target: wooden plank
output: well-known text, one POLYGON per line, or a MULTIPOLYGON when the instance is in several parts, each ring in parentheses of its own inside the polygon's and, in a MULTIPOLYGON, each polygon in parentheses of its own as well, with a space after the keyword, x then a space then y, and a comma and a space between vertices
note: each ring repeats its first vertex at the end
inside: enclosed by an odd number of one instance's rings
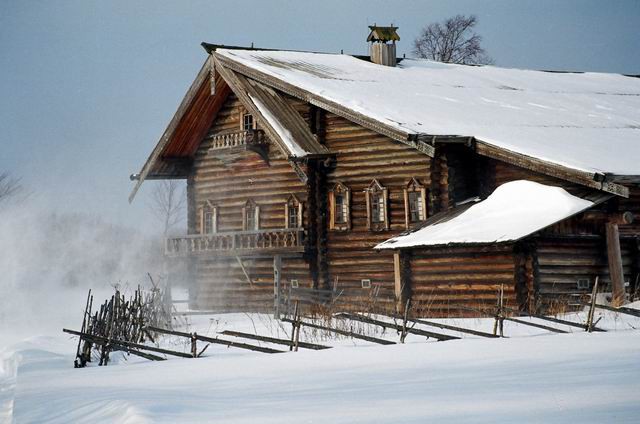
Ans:
POLYGON ((547 326, 541 324, 533 323, 517 319, 510 317, 502 317, 503 320, 505 320, 520 324, 529 326, 546 330, 557 333, 569 333, 566 331, 555 328, 547 326))
MULTIPOLYGON (((293 346, 295 342, 286 339, 282 339, 265 336, 256 335, 254 334, 235 331, 225 330, 220 333, 220 334, 249 339, 262 341, 270 343, 279 344, 289 346, 293 346)), ((297 345, 301 348, 309 349, 314 350, 319 350, 330 349, 332 346, 327 346, 304 342, 298 341, 297 345)))
POLYGON ((409 321, 418 323, 423 325, 432 326, 438 328, 450 330, 469 334, 476 335, 481 337, 492 338, 499 338, 499 336, 493 334, 475 330, 460 327, 439 323, 428 321, 421 319, 410 319, 409 321))
POLYGON ((181 352, 165 349, 129 342, 116 340, 112 340, 108 338, 84 333, 73 330, 63 329, 63 332, 75 335, 92 342, 103 345, 109 344, 126 348, 133 348, 139 350, 147 350, 159 353, 186 358, 191 358, 192 355, 181 352))
MULTIPOLYGON (((622 307, 616 307, 598 304, 594 304, 595 308, 597 308, 610 311, 629 315, 637 317, 640 317, 640 310, 630 308, 622 307)), ((582 301, 578 301, 578 303, 584 306, 590 306, 590 304, 582 301)))
MULTIPOLYGON (((215 344, 225 345, 225 346, 261 352, 264 353, 282 353, 283 351, 264 347, 230 341, 222 339, 203 336, 196 333, 188 333, 171 330, 162 329, 160 328, 147 326, 146 328, 151 331, 172 335, 174 335, 191 339, 194 335, 197 340, 204 341, 215 344)), ((191 355, 187 355, 187 357, 192 357, 191 355)))
MULTIPOLYGON (((371 324, 399 331, 403 331, 402 326, 366 317, 361 315, 348 313, 341 313, 336 315, 336 316, 371 324)), ((439 341, 443 341, 460 339, 460 337, 453 336, 417 329, 413 328, 409 328, 405 330, 410 333, 436 339, 439 341)))
MULTIPOLYGON (((299 325, 307 327, 326 331, 331 332, 345 336, 375 343, 383 345, 391 345, 396 344, 396 342, 364 335, 350 331, 333 328, 307 322, 299 321, 299 325)), ((286 322, 293 323, 295 321, 284 317, 281 321, 286 322)))
MULTIPOLYGON (((583 324, 561 319, 554 317, 536 314, 521 314, 520 317, 527 317, 527 316, 547 321, 565 325, 586 330, 587 326, 583 324)), ((504 309, 509 311, 512 313, 520 313, 513 309, 505 307, 504 309)), ((606 330, 598 328, 593 328, 593 331, 606 332, 606 330)))
POLYGON ((282 260, 280 255, 275 255, 273 259, 274 290, 274 318, 279 320, 280 316, 280 300, 281 284, 282 264, 282 260))

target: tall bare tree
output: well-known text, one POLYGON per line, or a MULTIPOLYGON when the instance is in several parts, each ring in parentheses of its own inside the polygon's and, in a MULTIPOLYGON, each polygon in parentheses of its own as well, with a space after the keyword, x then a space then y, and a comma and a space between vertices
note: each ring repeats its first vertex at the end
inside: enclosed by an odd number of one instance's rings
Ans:
POLYGON ((0 204, 5 203, 10 199, 14 198, 19 195, 23 191, 23 187, 21 183, 19 178, 12 177, 8 172, 2 172, 0 175, 0 204))
POLYGON ((151 197, 151 202, 150 206, 153 213, 161 222, 163 229, 163 234, 167 235, 169 231, 182 221, 184 221, 186 205, 186 192, 179 180, 162 180, 155 185, 151 197))
POLYGON ((473 15, 457 15, 439 23, 432 23, 425 27, 414 41, 414 53, 419 57, 447 63, 470 64, 489 64, 494 63, 481 46, 482 37, 473 31, 477 21, 477 17, 473 15))

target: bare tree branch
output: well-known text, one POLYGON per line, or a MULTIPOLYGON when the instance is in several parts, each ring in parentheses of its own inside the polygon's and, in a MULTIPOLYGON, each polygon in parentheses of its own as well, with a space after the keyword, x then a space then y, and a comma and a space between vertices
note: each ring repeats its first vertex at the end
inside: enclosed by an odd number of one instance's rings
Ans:
POLYGON ((181 183, 177 180, 163 180, 156 184, 151 194, 151 202, 150 207, 153 213, 161 223, 163 230, 163 234, 167 235, 169 231, 182 221, 184 220, 186 205, 186 193, 184 188, 181 188, 181 183))
POLYGON ((23 186, 21 185, 20 178, 16 178, 11 176, 8 172, 0 173, 0 203, 4 203, 11 198, 13 198, 19 194, 23 191, 23 186))
POLYGON ((489 64, 494 63, 481 46, 482 37, 472 31, 477 23, 476 16, 457 15, 440 23, 433 23, 425 27, 420 34, 414 41, 414 54, 419 57, 447 63, 472 64, 489 64))

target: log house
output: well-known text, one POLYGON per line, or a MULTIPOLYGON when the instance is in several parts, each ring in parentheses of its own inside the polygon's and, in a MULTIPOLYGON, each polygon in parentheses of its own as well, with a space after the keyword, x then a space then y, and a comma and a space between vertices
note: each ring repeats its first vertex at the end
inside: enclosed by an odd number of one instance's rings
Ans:
MULTIPOLYGON (((166 239, 166 254, 189 256, 192 283, 191 307, 224 311, 264 311, 273 308, 274 296, 291 286, 337 292, 339 308, 400 311, 410 297, 416 314, 436 316, 477 315, 496 304, 496 292, 503 286, 509 307, 539 312, 575 306, 581 295, 589 293, 596 275, 607 288, 615 305, 637 295, 640 264, 640 168, 628 166, 640 157, 640 123, 638 97, 621 98, 620 94, 640 95, 640 80, 631 77, 603 75, 612 95, 598 94, 616 119, 628 126, 601 130, 600 135, 580 144, 588 130, 562 121, 563 113, 545 114, 538 110, 547 107, 520 96, 555 102, 558 96, 569 97, 563 105, 567 113, 586 113, 583 106, 570 103, 591 92, 592 76, 438 64, 395 57, 396 27, 370 27, 371 57, 241 48, 202 43, 208 57, 141 172, 131 177, 137 181, 130 201, 145 179, 185 178, 188 192, 188 235, 166 239), (531 181, 543 188, 561 188, 575 203, 581 200, 590 205, 574 213, 565 213, 523 236, 491 240, 428 239, 435 230, 461 220, 511 182, 531 181), (498 93, 496 101, 488 97, 471 98, 470 113, 456 112, 456 93, 466 90, 466 84, 477 85, 483 93, 498 93), (519 111, 516 131, 506 131, 510 124, 499 119, 511 109, 524 109, 516 104, 526 104, 530 110, 519 111), (593 147, 616 142, 624 154, 613 148, 599 158, 593 147), (411 97, 412 78, 428 87, 418 97, 411 97), (567 93, 544 92, 545 84, 567 84, 567 93), (419 238, 414 244, 393 245, 404 237, 419 238), (476 127, 469 124, 476 110, 479 117, 476 127), (451 96, 438 93, 444 82, 451 96), (488 77, 492 79, 490 87, 481 86, 488 77)), ((518 209, 506 203, 501 211, 510 220, 518 209)))

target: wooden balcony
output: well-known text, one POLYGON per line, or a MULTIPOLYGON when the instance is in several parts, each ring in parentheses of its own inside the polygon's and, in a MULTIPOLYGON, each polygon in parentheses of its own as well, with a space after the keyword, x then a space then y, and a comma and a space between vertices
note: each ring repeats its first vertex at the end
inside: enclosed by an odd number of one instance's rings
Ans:
POLYGON ((165 255, 170 256, 204 255, 217 256, 267 256, 277 254, 302 253, 304 249, 304 231, 301 227, 293 229, 273 229, 263 230, 189 235, 178 237, 173 237, 165 239, 165 255))
POLYGON ((211 146, 208 151, 209 155, 215 156, 226 164, 232 163, 240 158, 244 152, 253 152, 257 154, 268 163, 268 140, 263 130, 253 129, 255 130, 237 131, 214 134, 208 137, 211 141, 211 146))

